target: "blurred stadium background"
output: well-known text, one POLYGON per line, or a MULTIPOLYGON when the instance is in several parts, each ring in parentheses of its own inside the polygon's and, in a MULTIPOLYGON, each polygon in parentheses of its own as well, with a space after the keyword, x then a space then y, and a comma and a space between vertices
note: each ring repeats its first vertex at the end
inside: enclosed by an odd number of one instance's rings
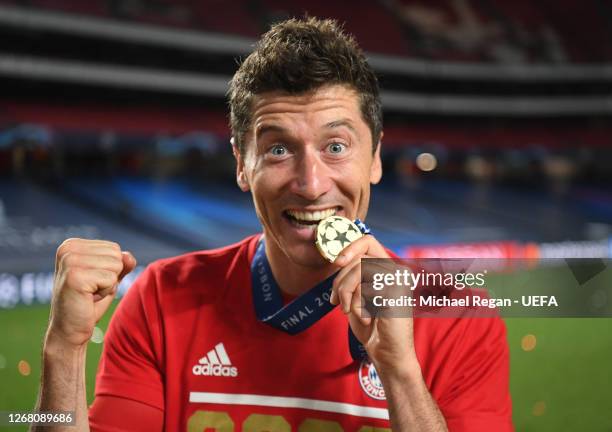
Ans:
MULTIPOLYGON (((68 236, 114 239, 133 252, 141 265, 190 250, 226 245, 260 229, 248 196, 235 187, 224 93, 237 61, 249 53, 255 38, 277 20, 307 14, 341 20, 366 51, 382 82, 385 113, 384 182, 375 188, 369 222, 383 243, 403 255, 476 256, 511 258, 525 255, 610 258, 612 245, 612 3, 602 0, 356 0, 352 1, 280 0, 0 0, 0 410, 30 410, 35 402, 40 366, 40 346, 47 318, 55 248, 68 236)), ((612 431, 611 319, 507 319, 515 426, 518 431, 612 431)), ((89 398, 109 313, 94 333, 88 359, 89 398)))

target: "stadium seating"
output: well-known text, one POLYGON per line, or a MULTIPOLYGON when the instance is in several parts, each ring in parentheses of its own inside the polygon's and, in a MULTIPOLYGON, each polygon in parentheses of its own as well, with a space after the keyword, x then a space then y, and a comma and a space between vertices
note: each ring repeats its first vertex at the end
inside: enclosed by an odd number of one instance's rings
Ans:
MULTIPOLYGON (((0 125, 27 123, 41 124, 64 130, 104 131, 109 130, 119 133, 166 134, 180 134, 193 131, 203 130, 216 135, 222 140, 228 140, 228 121, 225 112, 221 110, 194 108, 169 108, 152 105, 135 105, 130 107, 114 106, 99 106, 91 104, 73 104, 29 103, 17 101, 3 101, 0 105, 0 125)), ((385 127, 385 144, 389 149, 416 143, 436 142, 448 148, 468 149, 473 148, 525 148, 535 145, 547 148, 571 148, 577 146, 603 148, 609 146, 609 138, 612 134, 609 125, 603 124, 595 128, 586 128, 560 121, 540 126, 526 124, 503 129, 490 127, 487 123, 479 127, 477 122, 469 126, 451 126, 442 119, 437 122, 405 125, 395 122, 385 127)))
POLYGON ((355 35, 365 49, 372 52, 395 55, 423 56, 436 60, 458 61, 593 62, 612 59, 612 35, 609 30, 609 24, 612 19, 612 8, 605 2, 594 0, 576 2, 572 0, 529 2, 513 2, 505 0, 489 0, 478 2, 459 0, 438 0, 425 2, 417 0, 383 0, 377 1, 357 0, 349 3, 318 0, 297 0, 289 2, 278 0, 237 0, 229 7, 221 0, 192 1, 186 0, 170 0, 125 2, 110 0, 81 1, 75 0, 32 0, 27 2, 2 0, 0 4, 24 4, 29 7, 102 17, 137 21, 143 23, 221 33, 228 33, 252 38, 264 31, 271 22, 283 18, 308 14, 335 18, 346 24, 346 28, 355 35), (426 28, 437 29, 437 33, 428 34, 426 28))

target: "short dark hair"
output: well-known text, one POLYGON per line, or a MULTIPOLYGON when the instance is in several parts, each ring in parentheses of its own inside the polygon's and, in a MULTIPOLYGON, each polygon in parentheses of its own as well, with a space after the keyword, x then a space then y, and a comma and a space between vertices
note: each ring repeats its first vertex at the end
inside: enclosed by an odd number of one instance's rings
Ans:
POLYGON ((382 110, 378 81, 363 52, 352 36, 348 35, 336 21, 328 19, 323 20, 312 17, 301 19, 290 19, 273 25, 257 44, 254 51, 242 63, 230 83, 228 94, 230 109, 230 125, 234 142, 242 155, 245 150, 245 134, 251 125, 252 117, 252 105, 254 96, 265 92, 279 91, 297 95, 309 92, 327 85, 344 85, 356 91, 360 99, 360 107, 363 118, 371 130, 374 151, 380 139, 382 128, 382 110))

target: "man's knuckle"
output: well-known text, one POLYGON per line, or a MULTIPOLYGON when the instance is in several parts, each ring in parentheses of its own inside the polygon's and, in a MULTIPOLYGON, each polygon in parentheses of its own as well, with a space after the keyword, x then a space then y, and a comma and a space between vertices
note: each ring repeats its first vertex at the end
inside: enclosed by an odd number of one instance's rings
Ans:
POLYGON ((114 258, 110 263, 110 268, 113 273, 118 274, 123 270, 123 265, 122 260, 114 258))
POLYGON ((116 272, 110 272, 110 274, 109 278, 111 282, 113 285, 117 283, 118 281, 118 273, 116 272))
POLYGON ((119 244, 117 242, 111 241, 106 242, 108 243, 109 247, 115 251, 120 253, 121 252, 121 248, 119 244))
POLYGON ((118 273, 112 270, 111 270, 103 269, 105 270, 100 270, 99 275, 100 273, 100 277, 102 280, 110 285, 114 283, 118 280, 118 273))
POLYGON ((340 282, 341 281, 337 278, 336 277, 332 283, 332 288, 333 290, 337 290, 339 286, 340 282))
POLYGON ((63 255, 60 265, 67 268, 70 267, 76 267, 79 263, 80 259, 79 258, 79 254, 72 252, 67 252, 67 253, 63 255))
POLYGON ((71 252, 65 252, 59 256, 57 261, 59 269, 66 269, 70 267, 74 259, 73 256, 74 254, 71 252))
POLYGON ((78 239, 74 238, 66 238, 60 245, 60 247, 65 246, 67 246, 73 243, 78 239))
POLYGON ((61 259, 62 256, 69 252, 70 248, 71 248, 72 242, 73 239, 66 239, 59 245, 56 251, 56 255, 57 259, 61 259))
POLYGON ((114 261, 121 262, 122 262, 123 258, 122 259, 122 254, 121 250, 116 248, 112 248, 110 257, 111 256, 112 257, 114 261))
POLYGON ((79 270, 72 267, 69 267, 64 270, 64 279, 67 285, 70 286, 75 286, 79 285, 82 281, 82 272, 79 270))

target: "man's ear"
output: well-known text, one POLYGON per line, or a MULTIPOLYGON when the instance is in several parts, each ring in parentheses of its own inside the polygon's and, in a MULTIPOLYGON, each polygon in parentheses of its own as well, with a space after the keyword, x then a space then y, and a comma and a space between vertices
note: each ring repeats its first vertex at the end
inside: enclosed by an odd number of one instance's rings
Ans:
POLYGON ((236 160, 236 180, 239 187, 244 193, 250 190, 250 187, 245 173, 244 166, 244 161, 234 137, 233 136, 230 140, 232 147, 233 154, 236 160))
POLYGON ((377 184, 381 180, 382 174, 382 163, 380 155, 382 142, 383 133, 381 132, 373 157, 370 174, 370 184, 377 184))

